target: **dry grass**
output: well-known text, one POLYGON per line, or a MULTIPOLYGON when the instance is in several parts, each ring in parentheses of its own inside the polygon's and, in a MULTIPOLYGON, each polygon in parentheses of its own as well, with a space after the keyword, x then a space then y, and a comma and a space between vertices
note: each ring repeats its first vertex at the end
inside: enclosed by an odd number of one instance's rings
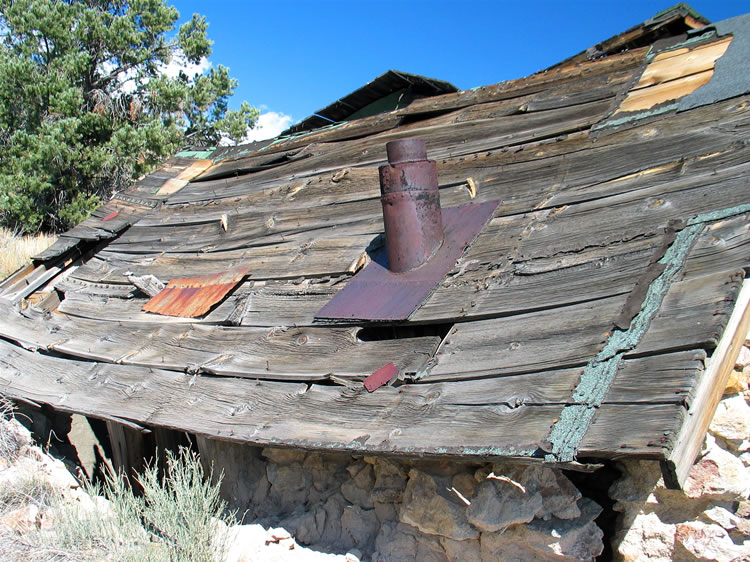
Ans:
MULTIPOLYGON (((226 512, 226 505, 219 496, 221 478, 213 479, 211 474, 205 474, 196 453, 183 449, 177 454, 166 453, 166 470, 160 475, 156 462, 150 463, 137 478, 142 487, 142 495, 134 495, 123 475, 109 473, 104 485, 93 485, 86 481, 81 482, 83 493, 74 494, 54 487, 44 471, 25 474, 8 472, 0 477, 0 560, 24 562, 97 562, 107 560, 126 562, 217 562, 224 559, 229 545, 226 527, 236 524, 235 516, 226 512), (28 529, 13 525, 13 516, 28 507, 36 507, 38 515, 28 529)), ((15 436, 12 405, 0 394, 0 466, 11 472, 14 461, 20 458, 19 448, 25 443, 21 436, 15 436)))
POLYGON ((52 244, 57 238, 55 235, 45 234, 18 236, 8 229, 0 228, 0 280, 4 279, 19 268, 30 261, 30 257, 42 251, 52 244))

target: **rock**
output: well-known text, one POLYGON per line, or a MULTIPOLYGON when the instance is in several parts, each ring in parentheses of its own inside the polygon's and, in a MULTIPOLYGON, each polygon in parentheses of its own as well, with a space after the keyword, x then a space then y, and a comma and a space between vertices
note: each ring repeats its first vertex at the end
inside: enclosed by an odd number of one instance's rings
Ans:
POLYGON ((439 535, 458 540, 478 538, 479 532, 470 525, 466 516, 466 506, 452 493, 445 490, 445 485, 439 488, 432 476, 413 468, 409 473, 409 480, 403 495, 403 501, 399 515, 401 521, 417 528, 424 533, 432 535, 439 535))
POLYGON ((600 506, 590 499, 584 498, 579 502, 580 516, 574 519, 563 519, 553 518, 547 521, 535 520, 525 526, 514 527, 524 531, 524 542, 528 547, 544 556, 554 554, 562 559, 577 560, 589 560, 595 558, 603 552, 603 532, 594 521, 602 511, 600 506))
POLYGON ((348 463, 349 457, 335 455, 311 454, 307 455, 303 464, 303 468, 310 473, 314 489, 324 495, 334 488, 338 488, 343 480, 346 478, 345 469, 348 463))
POLYGON ((735 362, 736 367, 742 369, 745 367, 750 365, 750 347, 744 346, 741 349, 735 362))
POLYGON ((447 558, 452 562, 482 562, 480 543, 479 539, 458 541, 442 537, 440 543, 444 551, 447 558))
POLYGON ((253 504, 257 495, 259 500, 267 490, 266 471, 266 464, 260 455, 260 449, 256 447, 249 447, 243 444, 197 436, 196 440, 201 457, 202 466, 206 474, 211 474, 214 482, 218 480, 219 475, 223 475, 220 488, 222 497, 228 504, 229 510, 235 510, 240 514, 244 514, 253 504))
POLYGON ((261 455, 273 463, 282 464, 301 463, 305 460, 306 452, 303 450, 296 449, 276 448, 267 447, 263 449, 261 455))
POLYGON ((374 508, 377 516, 380 522, 391 521, 398 521, 398 511, 395 504, 389 503, 374 502, 374 508))
POLYGON ((580 515, 577 503, 581 496, 580 492, 561 472, 543 466, 500 464, 493 465, 493 471, 488 474, 482 470, 475 472, 475 478, 485 475, 486 480, 480 484, 470 506, 467 510, 467 515, 471 523, 482 531, 491 532, 500 531, 510 525, 529 522, 537 516, 547 520, 554 517, 562 519, 574 519, 580 515))
POLYGON ((422 534, 416 529, 407 524, 384 523, 375 541, 376 550, 372 557, 373 562, 410 562, 415 560, 429 562, 446 562, 448 559, 444 553, 438 537, 432 537, 422 534))
POLYGON ((341 492, 350 504, 363 507, 367 509, 371 509, 374 507, 370 491, 368 490, 357 487, 353 481, 350 480, 341 485, 341 492))
POLYGON ((742 452, 746 451, 750 449, 750 407, 742 395, 737 395, 721 400, 711 423, 709 429, 713 434, 724 439, 729 446, 733 449, 742 452))
POLYGON ((675 526, 662 523, 656 513, 650 513, 636 517, 629 527, 616 534, 614 544, 617 552, 625 561, 641 560, 645 557, 656 562, 669 562, 673 559, 675 531, 675 526))
POLYGON ((341 492, 348 501, 354 505, 358 505, 366 509, 371 509, 374 507, 371 495, 372 489, 375 481, 372 466, 361 461, 357 463, 349 466, 347 470, 352 477, 341 485, 341 492))
POLYGON ((451 482, 452 486, 460 493, 469 500, 473 498, 478 484, 472 473, 466 472, 462 472, 453 476, 451 482))
POLYGON ((717 524, 727 531, 735 529, 740 521, 737 516, 725 508, 719 506, 715 506, 706 510, 703 514, 710 522, 717 524))
POLYGON ((302 469, 301 464, 297 463, 286 465, 281 465, 273 463, 269 463, 266 468, 266 475, 272 487, 275 492, 295 495, 300 492, 304 492, 305 488, 309 485, 310 478, 308 473, 302 469))
POLYGON ((307 545, 312 545, 319 542, 324 532, 326 520, 326 513, 322 506, 312 511, 306 511, 301 509, 284 519, 284 527, 288 529, 299 543, 307 545))
POLYGON ((336 493, 329 497, 323 507, 326 514, 325 525, 321 539, 322 544, 334 545, 339 542, 342 532, 342 516, 347 503, 344 497, 340 493, 336 493))
POLYGON ((685 486, 685 494, 690 498, 696 498, 700 497, 707 499, 735 501, 746 498, 750 492, 750 473, 740 459, 715 444, 709 447, 709 452, 693 465, 685 486))
POLYGON ((252 516, 256 517, 265 515, 273 511, 273 507, 268 504, 267 500, 271 485, 267 477, 266 471, 264 471, 255 484, 255 490, 251 501, 252 509, 252 516))
POLYGON ((674 558, 683 560, 693 558, 704 560, 730 561, 742 557, 750 557, 750 544, 746 547, 735 545, 725 530, 718 525, 694 521, 676 525, 675 541, 676 545, 674 558))
POLYGON ((541 468, 546 477, 540 480, 541 487, 540 492, 542 497, 544 512, 543 518, 547 519, 547 514, 560 519, 571 519, 579 517, 581 514, 578 503, 582 496, 580 492, 566 476, 562 472, 553 470, 546 468, 541 468))
POLYGON ((408 561, 415 560, 418 548, 418 544, 410 527, 402 523, 386 522, 381 525, 381 528, 375 540, 376 551, 374 553, 372 558, 374 562, 379 561, 385 562, 398 561, 408 561))
POLYGON ((20 535, 25 535, 30 531, 40 526, 41 520, 40 511, 37 505, 32 503, 10 511, 0 516, 0 526, 5 527, 20 535))
POLYGON ((378 458, 376 463, 373 466, 375 481, 372 492, 372 499, 374 502, 389 503, 397 503, 402 501, 404 491, 406 487, 407 477, 407 472, 401 464, 385 458, 378 458))
POLYGON ((748 388, 747 374, 741 370, 733 370, 730 375, 724 391, 724 396, 746 392, 748 388))
POLYGON ((347 548, 355 547, 367 551, 371 549, 372 543, 379 531, 379 523, 374 510, 366 510, 356 506, 347 506, 344 510, 341 520, 341 540, 343 545, 347 548))
POLYGON ((476 495, 466 511, 466 515, 470 523, 482 531, 489 532, 501 531, 511 525, 529 522, 534 518, 536 514, 542 511, 543 502, 540 492, 531 493, 519 484, 491 479, 487 480, 479 485, 476 495))
POLYGON ((657 462, 647 461, 628 460, 618 463, 623 476, 615 482, 609 489, 609 496, 617 502, 613 509, 617 511, 624 511, 630 503, 640 509, 641 504, 650 503, 656 503, 655 499, 648 501, 655 489, 664 488, 661 470, 657 462))

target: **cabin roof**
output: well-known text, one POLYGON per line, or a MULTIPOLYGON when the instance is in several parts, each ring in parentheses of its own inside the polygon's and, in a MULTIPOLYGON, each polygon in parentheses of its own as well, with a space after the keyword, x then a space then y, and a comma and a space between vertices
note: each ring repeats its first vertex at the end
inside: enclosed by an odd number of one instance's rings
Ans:
MULTIPOLYGON (((13 398, 131 424, 165 427, 249 443, 357 453, 461 458, 505 458, 570 466, 623 457, 662 460, 669 480, 679 484, 694 459, 750 322, 747 273, 750 242, 750 80, 733 65, 748 55, 749 15, 694 30, 675 40, 567 62, 531 76, 475 89, 412 99, 407 106, 367 116, 245 147, 184 151, 113 199, 0 286, 0 390, 13 398), (425 138, 430 159, 436 160, 443 208, 501 200, 491 220, 431 294, 404 323, 330 322, 314 317, 367 263, 383 236, 377 167, 385 162, 385 142, 415 136, 425 138), (363 380, 391 362, 399 372, 391 383, 368 393, 363 380)), ((652 19, 641 30, 661 36, 672 32, 656 25, 671 18, 652 19)), ((681 33, 697 19, 682 12, 681 33)))

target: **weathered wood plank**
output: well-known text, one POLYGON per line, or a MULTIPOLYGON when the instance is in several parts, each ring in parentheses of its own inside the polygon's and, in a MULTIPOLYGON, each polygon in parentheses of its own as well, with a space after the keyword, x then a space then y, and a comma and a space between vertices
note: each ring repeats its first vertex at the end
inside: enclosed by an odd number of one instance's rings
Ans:
POLYGON ((692 398, 692 389, 702 373, 706 354, 703 349, 692 350, 633 359, 623 361, 604 400, 606 404, 623 403, 689 403, 692 398))
POLYGON ((76 358, 176 370, 269 379, 321 380, 334 375, 344 377, 365 377, 387 362, 393 361, 403 373, 419 371, 433 354, 440 340, 431 336, 379 341, 362 341, 357 338, 359 328, 285 327, 262 328, 203 325, 192 323, 117 323, 78 318, 55 314, 46 320, 27 318, 11 311, 5 304, 9 318, 0 329, 0 334, 33 349, 49 349, 76 358))
POLYGON ((645 187, 637 191, 565 207, 557 213, 535 225, 521 243, 519 251, 522 260, 558 252, 577 251, 588 246, 605 246, 621 240, 628 240, 651 233, 667 225, 669 221, 688 218, 712 210, 730 208, 747 202, 750 197, 750 185, 745 179, 750 163, 725 169, 721 169, 653 187, 645 187), (584 223, 586 228, 579 228, 584 223))
POLYGON ((570 401, 570 395, 578 382, 582 369, 578 368, 556 370, 459 381, 451 381, 431 383, 429 377, 415 381, 419 384, 408 384, 397 387, 397 391, 406 397, 438 394, 441 403, 467 406, 474 405, 503 405, 513 408, 523 405, 563 405, 570 401))
POLYGON ((638 457, 644 459, 663 460, 681 424, 684 411, 683 405, 672 403, 662 404, 604 404, 598 410, 587 432, 580 443, 577 458, 595 457, 616 459, 638 457))
MULTIPOLYGON (((432 127, 426 124, 418 128, 401 128, 362 139, 338 142, 333 146, 322 146, 308 147, 311 156, 285 164, 283 171, 287 178, 300 178, 349 167, 373 166, 385 162, 385 143, 409 136, 421 136, 426 140, 431 158, 436 160, 530 142, 588 128, 606 114, 610 105, 608 99, 575 106, 534 113, 448 124, 432 127)), ((172 203, 196 202, 241 196, 246 189, 231 187, 218 192, 214 189, 206 190, 197 181, 171 198, 172 203)), ((253 183, 279 177, 279 169, 257 171, 252 178, 253 183)))
POLYGON ((429 373, 427 381, 449 380, 481 376, 531 372, 586 364, 597 352, 613 325, 614 320, 625 300, 625 296, 617 296, 585 303, 511 316, 482 320, 456 325, 441 346, 436 356, 436 364, 429 373))
POLYGON ((710 273, 725 271, 732 271, 750 266, 750 217, 746 214, 707 225, 703 233, 699 236, 690 252, 684 268, 684 277, 691 278, 710 273))
POLYGON ((682 488, 687 480, 689 472, 702 445, 706 432, 725 389, 730 374, 750 328, 750 281, 745 280, 742 288, 734 303, 734 307, 718 345, 711 357, 707 368, 694 391, 694 399, 687 413, 685 423, 680 427, 673 446, 664 464, 665 483, 671 487, 682 488))
MULTIPOLYGON (((634 248, 627 245, 620 247, 616 245, 609 247, 606 256, 594 249, 576 254, 577 264, 565 264, 565 255, 558 258, 553 269, 534 271, 537 264, 532 261, 520 264, 513 264, 513 252, 509 256, 509 260, 495 258, 484 263, 472 247, 461 261, 470 267, 473 260, 477 260, 476 269, 469 274, 463 276, 460 269, 451 273, 410 319, 415 322, 424 322, 444 318, 470 318, 478 316, 495 316, 557 307, 583 301, 629 293, 639 277, 649 265, 657 240, 651 239, 649 245, 634 248)), ((503 249, 500 244, 496 255, 502 255, 503 249)))
MULTIPOLYGON (((603 65, 592 66, 583 74, 576 73, 575 78, 556 82, 543 79, 541 84, 529 87, 529 79, 505 82, 492 86, 414 101, 407 107, 396 111, 365 118, 278 141, 245 158, 249 159, 267 153, 280 153, 313 143, 327 143, 372 135, 379 132, 392 129, 405 121, 419 121, 431 125, 439 121, 431 117, 468 107, 467 114, 454 113, 459 122, 469 120, 471 115, 485 116, 487 112, 484 108, 493 105, 502 109, 495 116, 560 108, 612 97, 621 89, 621 85, 630 81, 640 62, 637 57, 628 56, 626 61, 607 61, 607 67, 611 72, 605 72, 603 65), (513 89, 517 82, 522 86, 517 90, 513 89)), ((498 110, 490 109, 490 115, 498 110)), ((209 178, 207 173, 202 179, 209 178)))
POLYGON ((732 312, 735 300, 742 286, 743 275, 741 270, 737 272, 720 272, 687 279, 673 283, 670 287, 657 314, 653 318, 644 336, 632 351, 630 356, 664 352, 673 350, 703 348, 712 349, 716 346, 732 312))
POLYGON ((559 410, 559 406, 520 406, 513 408, 504 405, 470 406, 443 404, 435 394, 407 398, 395 388, 384 393, 336 387, 266 381, 262 382, 221 377, 191 376, 171 371, 74 361, 31 353, 0 340, 0 389, 6 396, 50 404, 57 409, 106 418, 113 411, 135 422, 259 445, 285 445, 318 450, 335 450, 420 456, 438 450, 446 457, 466 457, 511 456, 535 451, 559 410))

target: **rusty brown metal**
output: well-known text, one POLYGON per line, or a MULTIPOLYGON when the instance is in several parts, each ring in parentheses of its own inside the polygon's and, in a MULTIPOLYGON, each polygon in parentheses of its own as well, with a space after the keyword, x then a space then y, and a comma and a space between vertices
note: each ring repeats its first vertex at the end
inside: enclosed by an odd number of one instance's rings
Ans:
POLYGON ((385 365, 367 377, 364 381, 364 386, 368 392, 372 392, 378 388, 386 384, 398 374, 398 369, 394 363, 390 362, 385 365))
POLYGON ((433 256, 420 267, 399 274, 387 269, 385 252, 374 255, 372 261, 355 275, 315 316, 319 319, 343 320, 405 321, 433 291, 491 218, 500 201, 495 200, 482 203, 441 209, 445 226, 443 243, 433 256))
POLYGON ((380 186, 389 270, 399 273, 417 268, 431 258, 443 242, 443 227, 438 186, 436 162, 427 160, 425 140, 419 138, 407 138, 385 144, 389 163, 379 167, 380 186))
POLYGON ((216 274, 204 275, 185 278, 172 279, 163 290, 153 297, 142 307, 143 311, 169 316, 175 316, 191 318, 203 315, 224 298, 249 272, 248 268, 239 268, 216 274))

